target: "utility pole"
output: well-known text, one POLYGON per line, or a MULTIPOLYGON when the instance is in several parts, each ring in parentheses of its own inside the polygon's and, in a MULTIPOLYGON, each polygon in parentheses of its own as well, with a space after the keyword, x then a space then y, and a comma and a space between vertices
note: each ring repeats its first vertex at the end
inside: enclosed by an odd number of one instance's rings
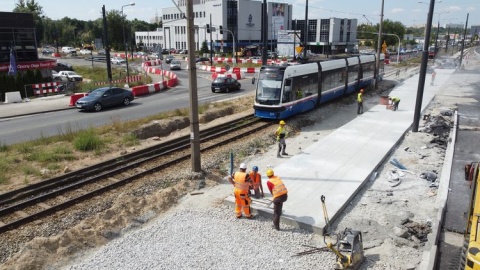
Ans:
MULTIPOLYGON (((212 34, 212 30, 210 30, 210 64, 213 65, 213 47, 212 34)), ((212 16, 210 12, 210 28, 212 28, 212 16)))
POLYGON ((307 50, 308 32, 308 0, 306 0, 305 15, 305 19, 304 36, 304 42, 303 55, 304 59, 307 59, 307 50))
POLYGON ((464 32, 462 40, 461 51, 460 60, 459 65, 462 70, 462 66, 463 54, 465 41, 467 28, 468 27, 468 23, 469 13, 467 13, 467 18, 466 20, 464 32))
POLYGON ((262 13, 262 38, 263 42, 262 51, 262 65, 267 65, 267 56, 268 36, 268 27, 267 8, 267 1, 265 0, 263 0, 263 3, 262 8, 263 6, 262 13))
POLYGON ((375 82, 374 86, 376 90, 378 87, 378 79, 380 60, 381 43, 382 33, 383 20, 384 12, 384 0, 382 0, 381 11, 379 27, 378 42, 377 47, 376 58, 375 77, 375 82))
POLYGON ((445 53, 447 53, 448 49, 448 43, 450 42, 450 38, 449 31, 450 27, 449 29, 450 26, 448 24, 447 31, 447 36, 446 40, 447 38, 446 42, 445 53))
POLYGON ((430 39, 430 34, 432 25, 432 21, 434 9, 435 0, 430 0, 429 12, 426 25, 425 36, 425 40, 423 49, 422 54, 422 59, 420 71, 420 75, 418 84, 415 109, 414 114, 414 118, 412 128, 412 132, 418 132, 419 123, 423 96, 426 72, 428 61, 428 51, 430 39))
POLYGON ((195 47, 194 32, 195 30, 194 21, 193 0, 187 0, 186 12, 187 20, 187 42, 188 50, 189 84, 190 112, 190 128, 191 158, 192 171, 197 173, 201 171, 200 140, 199 128, 198 105, 197 80, 195 57, 195 47))
POLYGON ((435 44, 435 53, 433 58, 435 59, 437 55, 438 47, 437 47, 439 35, 439 29, 440 25, 438 20, 437 27, 436 37, 435 44))
POLYGON ((105 48, 105 52, 107 68, 107 72, 108 80, 111 87, 112 84, 112 73, 111 69, 110 52, 110 48, 108 40, 108 38, 107 23, 105 11, 105 6, 104 4, 102 8, 103 24, 104 35, 105 45, 104 43, 105 48))

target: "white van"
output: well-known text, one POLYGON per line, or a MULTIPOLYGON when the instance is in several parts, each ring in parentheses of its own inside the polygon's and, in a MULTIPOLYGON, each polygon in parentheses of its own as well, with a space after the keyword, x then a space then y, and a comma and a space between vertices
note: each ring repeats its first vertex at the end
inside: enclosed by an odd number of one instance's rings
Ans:
POLYGON ((65 53, 76 53, 76 49, 72 47, 62 47, 62 52, 65 53))

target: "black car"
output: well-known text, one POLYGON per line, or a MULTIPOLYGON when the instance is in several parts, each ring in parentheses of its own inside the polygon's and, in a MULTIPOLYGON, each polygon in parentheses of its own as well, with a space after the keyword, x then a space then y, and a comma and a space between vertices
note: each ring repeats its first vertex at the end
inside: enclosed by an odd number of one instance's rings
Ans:
POLYGON ((56 66, 52 69, 58 72, 63 71, 74 71, 73 67, 69 64, 67 63, 57 62, 57 66, 56 66))
POLYGON ((169 64, 176 58, 172 55, 169 55, 165 57, 165 60, 167 64, 169 64))
POLYGON ((92 110, 97 112, 102 110, 105 107, 109 107, 113 106, 120 105, 128 106, 134 98, 132 91, 117 87, 102 87, 94 90, 84 97, 79 99, 76 103, 76 108, 83 110, 92 110))
POLYGON ((240 90, 241 86, 241 85, 236 79, 228 77, 218 77, 212 82, 211 87, 213 93, 214 91, 214 93, 218 90, 227 92, 227 93, 231 90, 240 90))
POLYGON ((203 62, 209 62, 210 60, 209 58, 205 57, 200 57, 196 58, 196 63, 203 62))
POLYGON ((171 52, 169 50, 165 49, 163 49, 161 53, 162 54, 168 54, 171 52))

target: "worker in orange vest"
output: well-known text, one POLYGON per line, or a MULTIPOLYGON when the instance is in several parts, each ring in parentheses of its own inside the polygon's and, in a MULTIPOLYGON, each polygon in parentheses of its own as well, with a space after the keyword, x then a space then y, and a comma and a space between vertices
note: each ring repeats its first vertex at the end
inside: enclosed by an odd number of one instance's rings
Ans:
POLYGON ((252 184, 252 180, 251 180, 249 175, 246 171, 247 167, 245 163, 240 163, 240 171, 234 173, 227 178, 229 182, 234 185, 235 205, 236 205, 235 209, 236 217, 241 218, 243 212, 247 218, 252 218, 250 204, 251 206, 251 199, 249 193, 250 188, 252 184))
POLYGON ((279 224, 280 222, 280 217, 282 213, 283 204, 288 198, 287 194, 288 192, 286 187, 280 177, 274 175, 274 171, 271 169, 266 170, 266 174, 269 179, 267 182, 267 186, 269 189, 273 197, 274 209, 273 222, 275 230, 280 230, 279 224))
POLYGON ((254 192, 254 195, 256 199, 263 198, 264 196, 263 188, 261 179, 261 175, 258 172, 258 168, 257 166, 253 166, 252 170, 249 174, 249 175, 252 180, 252 188, 254 192))

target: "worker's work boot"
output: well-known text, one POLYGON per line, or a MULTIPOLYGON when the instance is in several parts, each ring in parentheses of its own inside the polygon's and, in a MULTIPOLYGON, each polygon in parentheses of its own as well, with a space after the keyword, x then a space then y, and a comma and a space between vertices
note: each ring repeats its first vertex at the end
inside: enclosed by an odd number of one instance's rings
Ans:
POLYGON ((282 155, 288 155, 288 153, 284 152, 283 151, 282 155))
POLYGON ((278 151, 277 156, 277 158, 282 158, 282 157, 278 151))

